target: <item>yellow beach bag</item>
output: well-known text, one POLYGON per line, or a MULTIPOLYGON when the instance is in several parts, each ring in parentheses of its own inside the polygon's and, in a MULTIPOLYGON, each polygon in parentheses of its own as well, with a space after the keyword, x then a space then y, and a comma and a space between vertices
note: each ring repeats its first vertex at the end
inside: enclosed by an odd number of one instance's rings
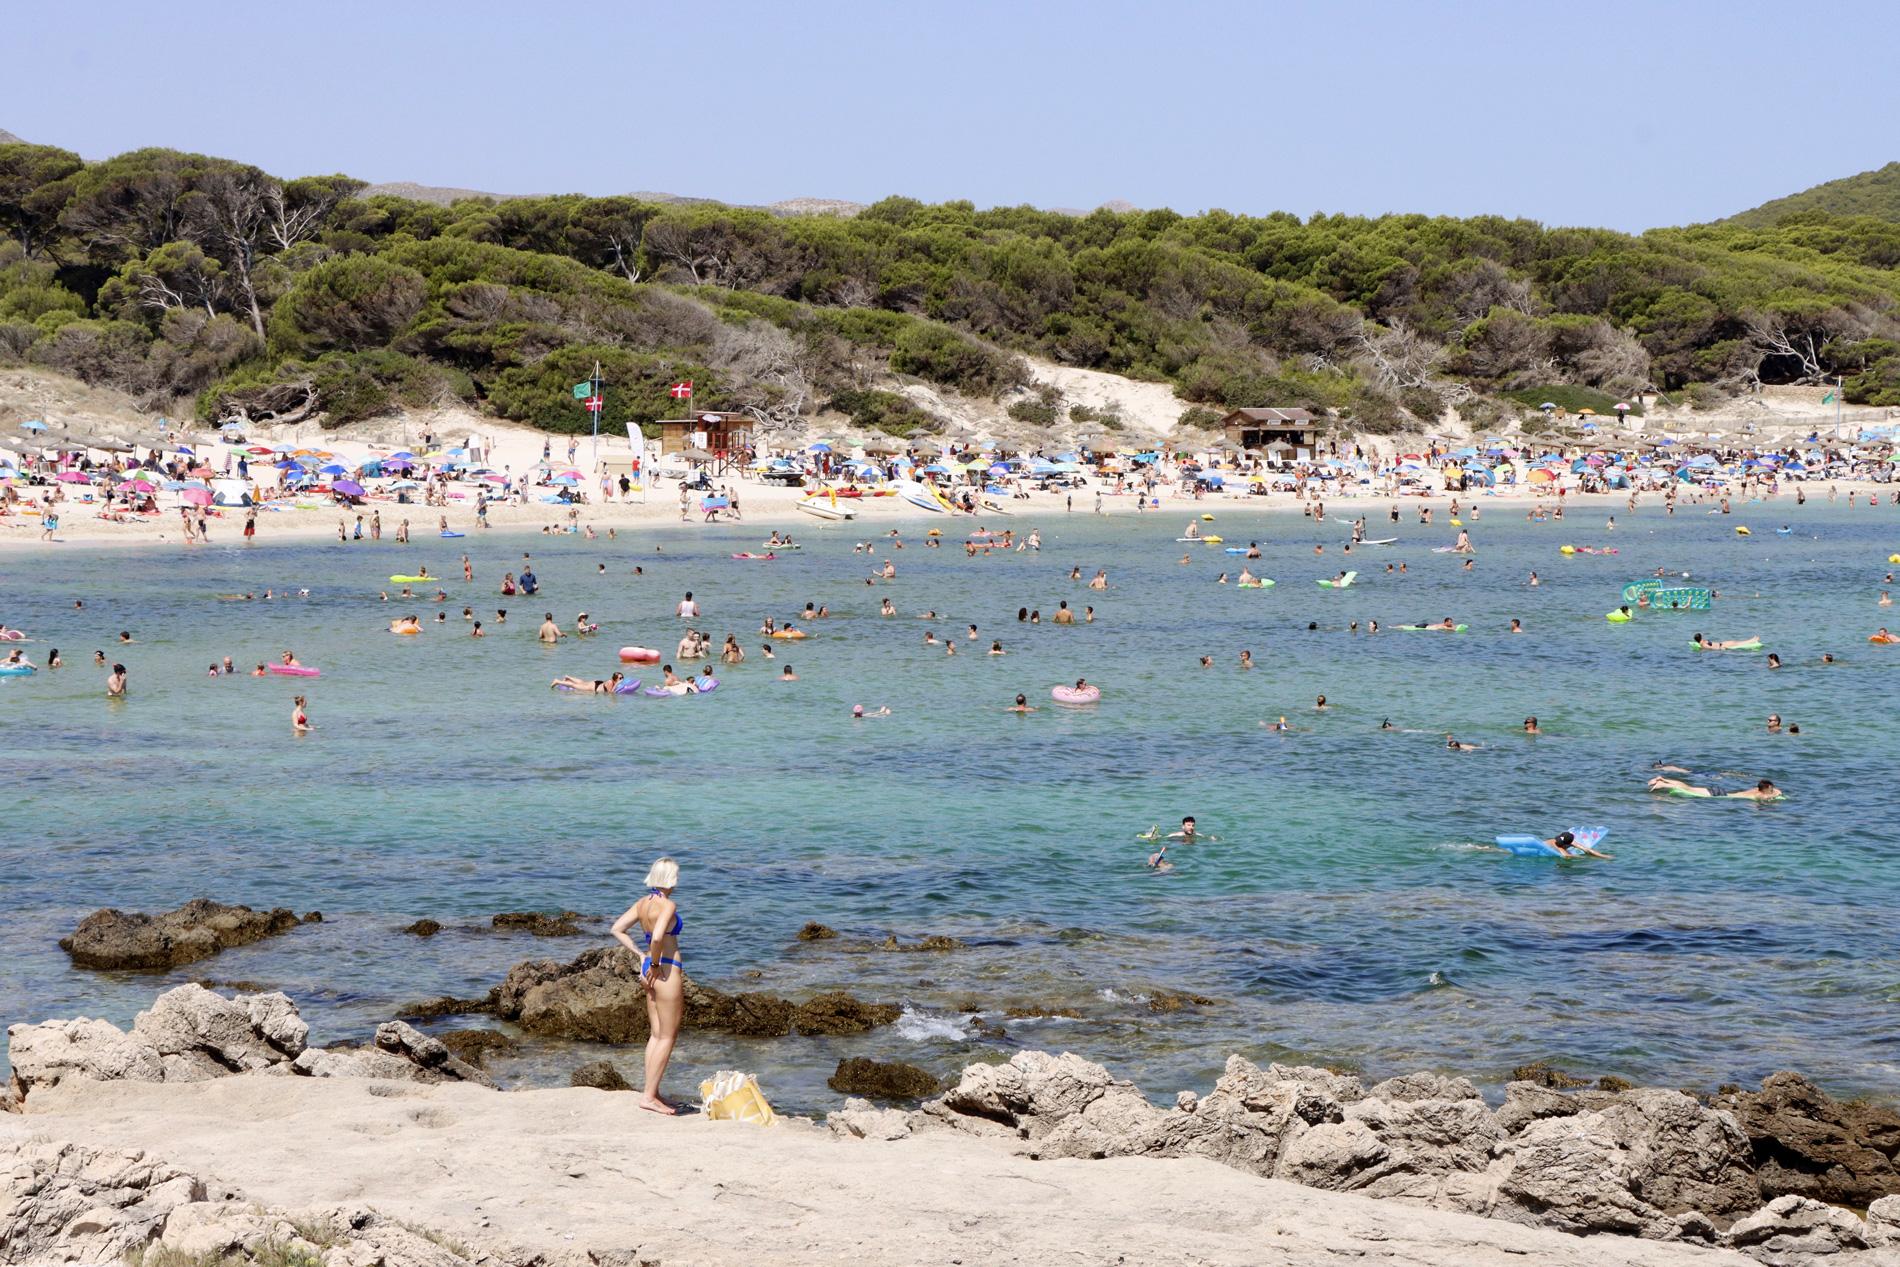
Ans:
POLYGON ((700 1088, 705 1116, 712 1120, 735 1120, 768 1127, 776 1121, 776 1115, 765 1098, 755 1076, 739 1071, 719 1071, 713 1078, 702 1082, 700 1088))

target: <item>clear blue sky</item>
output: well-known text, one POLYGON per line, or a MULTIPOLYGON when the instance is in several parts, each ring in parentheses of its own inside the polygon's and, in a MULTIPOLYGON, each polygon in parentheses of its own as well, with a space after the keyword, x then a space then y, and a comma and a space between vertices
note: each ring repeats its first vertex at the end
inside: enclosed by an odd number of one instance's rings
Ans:
POLYGON ((1900 157, 1889 59, 1900 46, 1900 4, 1887 0, 1796 6, 1740 0, 1473 3, 987 0, 623 1, 299 3, 199 0, 169 5, 109 3, 43 6, 9 23, 0 127, 95 158, 154 144, 243 159, 285 176, 326 172, 509 192, 669 191, 751 203, 808 195, 870 202, 886 194, 1085 209, 1111 199, 1181 210, 1493 213, 1630 229, 1710 219, 1900 157))

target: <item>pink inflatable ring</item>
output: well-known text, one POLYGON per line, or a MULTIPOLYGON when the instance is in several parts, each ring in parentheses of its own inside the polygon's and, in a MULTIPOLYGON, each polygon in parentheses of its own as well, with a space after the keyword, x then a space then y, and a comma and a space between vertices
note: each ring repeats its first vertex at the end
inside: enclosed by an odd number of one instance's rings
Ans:
POLYGON ((1101 690, 1092 684, 1078 687, 1064 685, 1052 688, 1051 697, 1058 702, 1073 704, 1085 704, 1098 702, 1101 697, 1101 690))
POLYGON ((655 649, 633 646, 627 646, 620 649, 618 655, 620 661, 624 663, 647 664, 658 663, 661 658, 661 652, 655 649))

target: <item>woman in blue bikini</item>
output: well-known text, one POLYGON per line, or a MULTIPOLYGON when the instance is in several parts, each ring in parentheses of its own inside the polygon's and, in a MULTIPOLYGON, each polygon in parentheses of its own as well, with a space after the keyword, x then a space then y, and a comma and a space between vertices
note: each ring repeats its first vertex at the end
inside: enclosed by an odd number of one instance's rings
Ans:
POLYGON ((677 940, 684 924, 671 895, 678 882, 679 865, 668 856, 656 860, 645 877, 649 892, 615 921, 611 932, 618 941, 640 955, 640 977, 645 989, 650 1031, 644 1059, 644 1086, 639 1103, 642 1108, 667 1116, 677 1112, 659 1097, 659 1088, 675 1045, 683 1016, 683 969, 677 940), (627 931, 639 927, 642 945, 636 946, 627 931))

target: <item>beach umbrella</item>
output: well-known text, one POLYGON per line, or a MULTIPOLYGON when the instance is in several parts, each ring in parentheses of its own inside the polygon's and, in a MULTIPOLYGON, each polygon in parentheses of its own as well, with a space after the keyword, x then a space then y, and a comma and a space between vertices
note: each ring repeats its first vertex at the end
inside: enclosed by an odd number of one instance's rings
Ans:
POLYGON ((405 450, 400 450, 390 455, 390 459, 396 459, 407 460, 412 459, 416 456, 413 452, 405 450))
POLYGON ((293 459, 286 458, 273 464, 275 468, 283 471, 296 470, 302 470, 301 465, 293 459))
POLYGON ((570 486, 580 483, 579 478, 571 474, 563 474, 552 477, 548 483, 570 486))
POLYGON ((72 470, 59 472, 56 478, 61 482, 76 483, 92 483, 91 476, 83 472, 72 470))
POLYGON ((388 486, 392 489, 413 489, 420 486, 416 481, 406 480, 399 480, 388 486))
POLYGON ((1540 403, 1538 408, 1543 411, 1548 412, 1554 410, 1558 407, 1554 402, 1547 402, 1540 403))
POLYGON ((202 506, 209 505, 212 500, 212 494, 208 489, 198 488, 184 489, 180 494, 181 501, 187 504, 202 506))
POLYGON ((340 464, 332 463, 320 467, 320 474, 335 475, 346 475, 349 473, 348 468, 340 464))
POLYGON ((507 483, 506 477, 492 472, 482 476, 481 479, 488 482, 497 483, 507 483))
POLYGON ((271 447, 269 451, 273 453, 289 455, 293 452, 292 446, 280 444, 271 447))
POLYGON ((156 486, 146 480, 135 478, 124 482, 119 485, 119 489, 142 493, 157 492, 156 486))
POLYGON ((45 422, 38 420, 29 420, 21 423, 20 425, 23 430, 38 432, 44 432, 49 428, 45 422))
POLYGON ((806 452, 817 453, 831 453, 833 450, 830 444, 820 441, 812 444, 807 448, 806 452))
POLYGON ((344 479, 342 480, 334 480, 331 485, 333 491, 354 497, 363 496, 365 491, 361 485, 351 480, 344 479))
POLYGON ((932 463, 920 469, 923 473, 930 474, 949 474, 948 468, 940 463, 932 463))
POLYGON ((247 454, 255 456, 268 456, 272 451, 270 448, 262 446, 252 446, 244 450, 247 454))

